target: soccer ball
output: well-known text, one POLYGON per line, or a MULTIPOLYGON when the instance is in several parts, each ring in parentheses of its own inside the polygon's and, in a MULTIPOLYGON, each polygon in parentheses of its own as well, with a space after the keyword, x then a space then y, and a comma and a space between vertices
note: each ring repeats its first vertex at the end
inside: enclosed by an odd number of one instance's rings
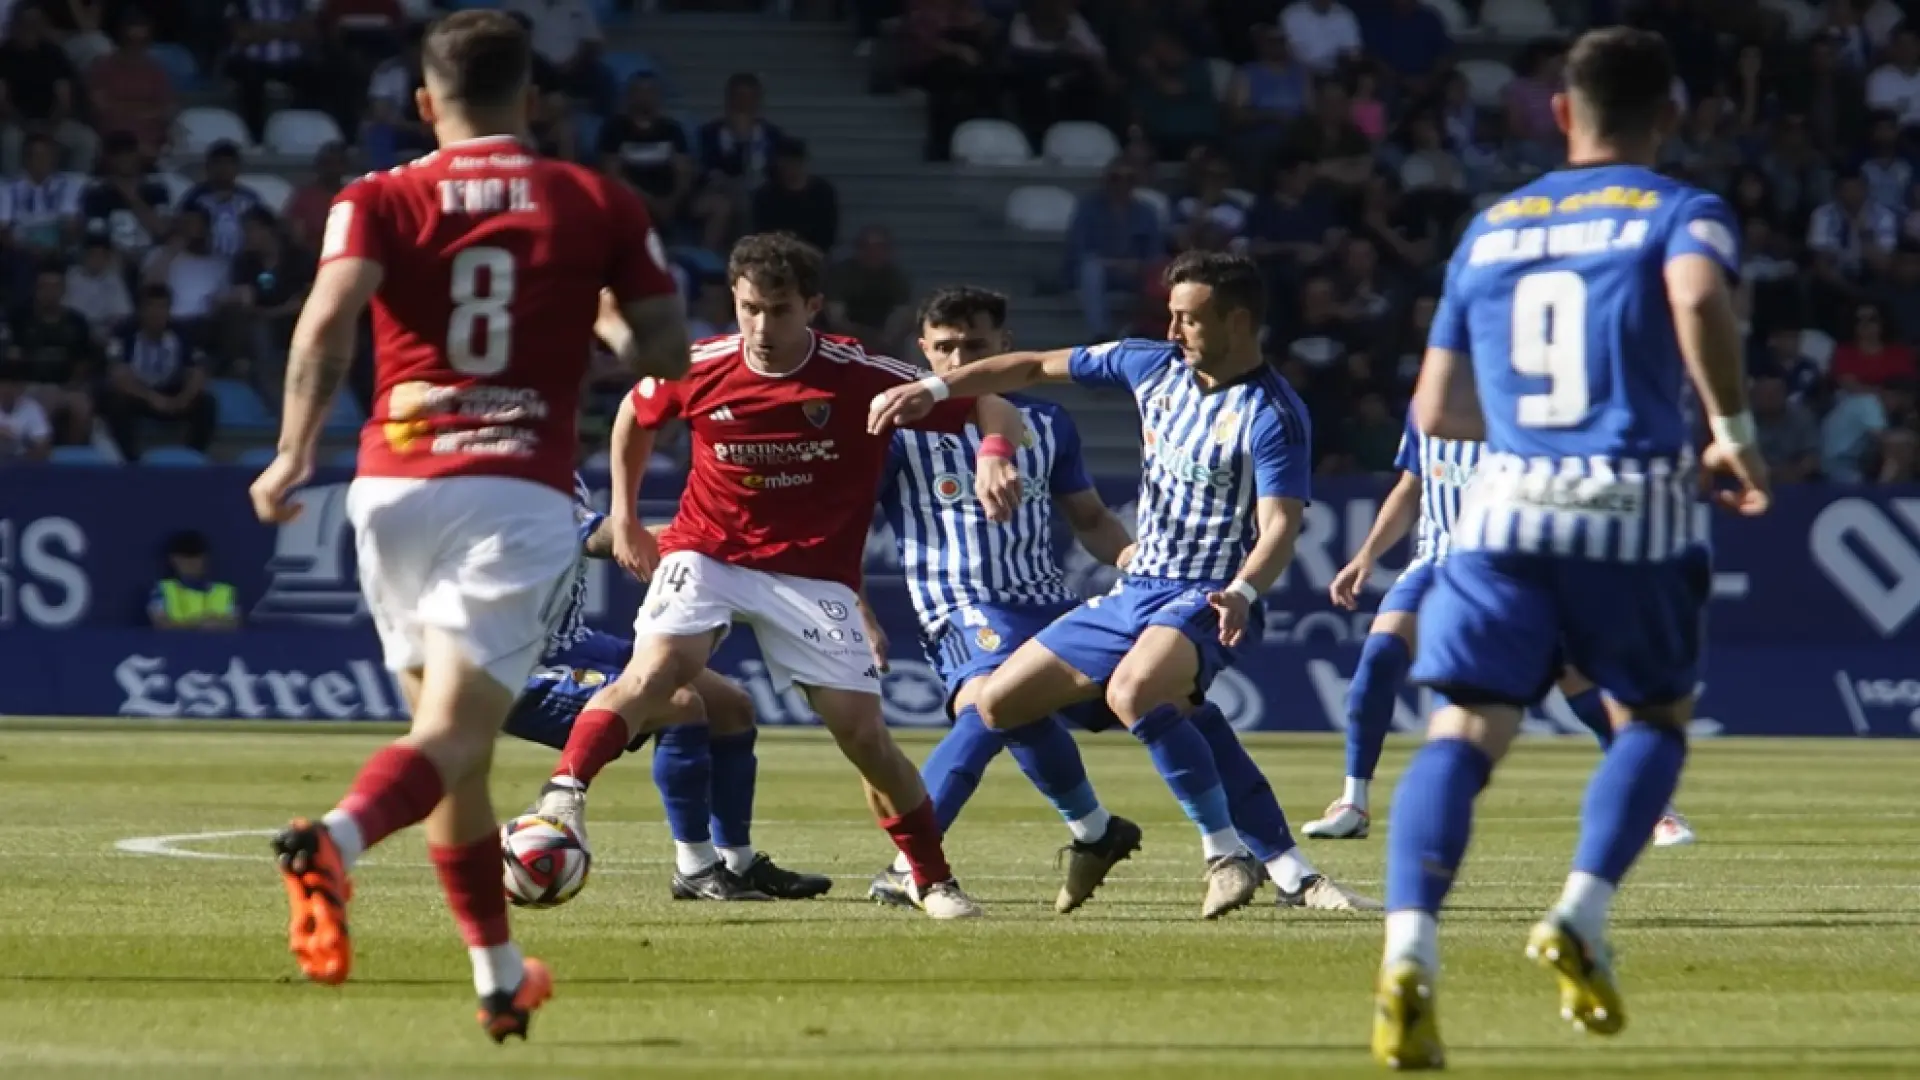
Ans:
POLYGON ((524 814, 505 823, 501 829, 505 892, 511 903, 520 907, 547 908, 559 906, 578 894, 586 882, 590 867, 590 855, 579 836, 560 820, 536 814, 524 814))

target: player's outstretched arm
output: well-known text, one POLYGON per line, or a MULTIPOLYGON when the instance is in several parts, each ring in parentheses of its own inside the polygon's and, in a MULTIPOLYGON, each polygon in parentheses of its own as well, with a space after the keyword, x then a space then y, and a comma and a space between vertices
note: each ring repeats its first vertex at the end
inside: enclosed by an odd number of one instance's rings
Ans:
POLYGON ((1723 268, 1705 254, 1683 254, 1667 261, 1664 274, 1677 338, 1691 380, 1706 410, 1714 438, 1705 460, 1710 468, 1733 475, 1741 490, 1717 493, 1717 502, 1746 515, 1762 514, 1770 503, 1770 483, 1758 446, 1755 423, 1747 401, 1739 328, 1723 268))
POLYGON ((1070 382, 1072 349, 1046 352, 1013 352, 969 363, 946 376, 930 375, 916 382, 894 387, 872 400, 868 425, 871 434, 882 434, 894 428, 907 426, 927 413, 937 403, 950 397, 977 397, 1014 392, 1044 382, 1070 382))
POLYGON ((595 324, 595 333, 637 379, 648 377, 670 380, 684 376, 690 364, 690 339, 680 301, 677 296, 652 296, 637 300, 617 301, 610 290, 602 290, 600 314, 595 324))
POLYGON ((1335 604, 1350 610, 1354 608, 1378 558, 1408 533, 1418 518, 1421 496, 1419 478, 1412 472, 1402 471, 1398 481, 1384 501, 1365 539, 1350 561, 1336 575, 1329 588, 1331 598, 1335 604))
POLYGON ((1478 395, 1470 358, 1466 355, 1452 350, 1429 347, 1424 355, 1413 403, 1416 423, 1422 433, 1431 437, 1483 442, 1485 436, 1484 417, 1478 395))

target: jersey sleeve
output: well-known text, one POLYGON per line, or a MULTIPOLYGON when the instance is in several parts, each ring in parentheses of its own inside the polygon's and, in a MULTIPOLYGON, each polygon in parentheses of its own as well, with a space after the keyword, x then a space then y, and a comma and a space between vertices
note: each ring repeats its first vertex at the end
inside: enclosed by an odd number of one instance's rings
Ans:
POLYGON ((1089 490, 1094 486, 1086 468, 1081 440, 1075 423, 1065 409, 1054 409, 1049 411, 1053 426, 1055 450, 1049 482, 1050 493, 1057 497, 1075 494, 1089 490))
POLYGON ((1309 501, 1311 496, 1312 455, 1310 437, 1303 426, 1284 422, 1276 410, 1270 410, 1256 420, 1252 433, 1252 446, 1256 493, 1258 498, 1291 498, 1309 501))
POLYGON ((1069 362, 1069 375, 1073 382, 1090 385, 1134 387, 1162 370, 1178 351, 1178 347, 1169 342, 1140 339, 1124 339, 1072 349, 1069 362))
POLYGON ((1437 304, 1427 343, 1428 348, 1464 354, 1471 353, 1466 300, 1463 288, 1473 233, 1471 227, 1462 238, 1447 266, 1442 294, 1437 304))
MULTIPOLYGON (((868 352, 859 346, 833 343, 832 348, 857 350, 847 354, 847 385, 859 398, 861 424, 865 422, 866 409, 871 399, 894 387, 926 377, 927 373, 893 357, 868 352)), ((949 398, 934 404, 927 415, 903 426, 916 430, 953 434, 962 432, 971 420, 974 398, 949 398)))
POLYGON ((898 501, 897 482, 902 471, 906 466, 906 451, 903 434, 897 430, 892 433, 886 453, 878 494, 878 505, 884 516, 891 519, 898 501))
POLYGON ((670 261, 663 243, 640 196, 623 184, 607 180, 605 184, 612 220, 612 259, 605 284, 619 301, 632 301, 679 293, 670 269, 670 261))
POLYGON ((1419 447, 1419 434, 1416 427, 1413 413, 1410 407, 1407 417, 1404 431, 1397 450, 1394 463, 1396 468, 1417 477, 1422 476, 1419 447))
POLYGON ((390 248, 384 223, 382 191, 380 185, 370 179, 364 179, 347 186, 333 200, 324 226, 318 263, 322 265, 339 258, 362 258, 384 266, 390 248))
POLYGON ((1696 194, 1678 208, 1672 221, 1666 243, 1665 258, 1668 262, 1686 255, 1701 255, 1710 259, 1735 281, 1739 278, 1741 257, 1738 225, 1731 210, 1719 196, 1703 192, 1696 194))
POLYGON ((636 384, 629 396, 638 423, 643 427, 656 428, 670 420, 682 417, 684 406, 684 388, 682 384, 648 377, 636 384))

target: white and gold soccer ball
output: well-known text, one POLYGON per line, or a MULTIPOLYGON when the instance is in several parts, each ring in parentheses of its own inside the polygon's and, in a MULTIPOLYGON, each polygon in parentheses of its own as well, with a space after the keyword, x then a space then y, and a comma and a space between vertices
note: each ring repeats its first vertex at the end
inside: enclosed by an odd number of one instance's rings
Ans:
POLYGON ((524 814, 505 823, 501 829, 505 892, 511 903, 520 907, 549 908, 563 904, 578 894, 587 882, 590 866, 590 854, 578 834, 561 821, 539 814, 524 814))

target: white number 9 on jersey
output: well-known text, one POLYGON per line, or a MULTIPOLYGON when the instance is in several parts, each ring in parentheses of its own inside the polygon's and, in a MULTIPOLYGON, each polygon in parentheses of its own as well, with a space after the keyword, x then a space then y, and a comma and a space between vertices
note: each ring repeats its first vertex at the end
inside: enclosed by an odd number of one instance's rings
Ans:
POLYGON ((459 373, 477 376, 497 376, 509 366, 512 329, 511 303, 515 290, 515 264, 511 253, 498 247, 474 247, 460 251, 452 261, 450 291, 453 307, 446 337, 446 355, 449 365, 459 373))
POLYGON ((1525 275, 1516 282, 1511 302, 1513 322, 1510 345, 1510 366, 1521 374, 1548 379, 1545 393, 1522 395, 1517 401, 1517 422, 1524 427, 1545 428, 1572 426, 1582 421, 1590 405, 1586 344, 1587 286, 1579 274, 1570 271, 1551 271, 1525 275))

